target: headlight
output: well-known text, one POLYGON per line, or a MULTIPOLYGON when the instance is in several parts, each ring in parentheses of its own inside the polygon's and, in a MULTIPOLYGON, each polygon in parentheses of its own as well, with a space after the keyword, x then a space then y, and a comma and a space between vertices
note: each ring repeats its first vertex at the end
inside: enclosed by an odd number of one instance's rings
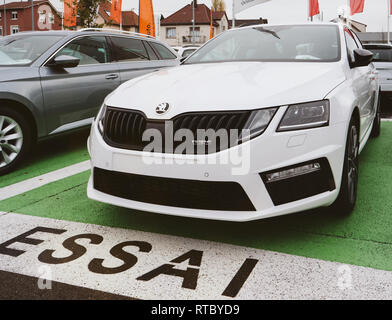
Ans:
MULTIPOLYGON (((245 131, 247 129, 250 136, 246 138, 252 139, 257 136, 263 133, 266 129, 273 118, 278 108, 268 108, 270 109, 265 109, 253 111, 244 127, 245 131)), ((245 138, 244 136, 240 138, 245 138)))
POLYGON ((329 125, 330 111, 329 100, 322 100, 322 101, 293 105, 289 106, 287 110, 282 119, 277 131, 286 131, 306 129, 320 127, 329 125))
POLYGON ((99 130, 101 134, 103 134, 104 126, 104 122, 106 111, 106 106, 104 103, 101 108, 101 109, 98 114, 97 121, 98 130, 99 130))

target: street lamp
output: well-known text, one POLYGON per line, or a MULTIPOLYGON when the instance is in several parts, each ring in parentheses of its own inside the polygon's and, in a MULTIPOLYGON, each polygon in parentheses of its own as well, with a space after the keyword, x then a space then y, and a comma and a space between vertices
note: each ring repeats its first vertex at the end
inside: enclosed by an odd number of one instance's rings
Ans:
POLYGON ((4 8, 3 6, 4 12, 4 36, 8 35, 7 34, 7 28, 6 13, 6 4, 5 0, 4 1, 4 8))
POLYGON ((31 0, 32 14, 32 31, 34 31, 34 5, 33 1, 35 0, 31 0))

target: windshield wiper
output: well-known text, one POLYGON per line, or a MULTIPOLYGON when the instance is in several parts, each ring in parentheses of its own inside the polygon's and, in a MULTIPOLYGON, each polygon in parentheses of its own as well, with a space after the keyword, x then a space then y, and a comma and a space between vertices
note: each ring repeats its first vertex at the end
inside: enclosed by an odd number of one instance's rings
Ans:
POLYGON ((279 39, 281 39, 275 31, 266 29, 262 27, 256 27, 258 28, 253 28, 253 29, 258 31, 261 32, 268 33, 279 39))

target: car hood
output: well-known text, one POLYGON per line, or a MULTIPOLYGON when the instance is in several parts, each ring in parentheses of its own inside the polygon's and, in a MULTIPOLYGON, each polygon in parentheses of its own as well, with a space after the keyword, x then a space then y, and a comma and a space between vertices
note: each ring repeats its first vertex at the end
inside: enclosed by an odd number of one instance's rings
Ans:
POLYGON ((314 63, 238 62, 185 65, 173 68, 165 69, 125 83, 106 99, 106 105, 117 107, 140 110, 144 112, 148 118, 158 118, 169 119, 178 114, 196 111, 244 110, 264 108, 323 99, 328 93, 345 80, 345 76, 342 67, 339 63, 314 63), (155 111, 157 106, 162 103, 167 103, 171 106, 164 115, 158 116, 155 111))

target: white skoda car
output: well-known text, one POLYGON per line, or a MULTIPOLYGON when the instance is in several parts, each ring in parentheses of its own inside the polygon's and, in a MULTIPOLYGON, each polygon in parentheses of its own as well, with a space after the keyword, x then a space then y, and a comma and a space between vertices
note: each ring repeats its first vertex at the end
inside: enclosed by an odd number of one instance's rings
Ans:
POLYGON ((233 221, 247 221, 287 214, 324 206, 332 206, 338 213, 345 214, 352 212, 356 202, 358 178, 358 157, 370 136, 378 136, 380 132, 379 99, 379 86, 372 60, 372 53, 364 49, 356 35, 348 27, 338 24, 308 24, 304 25, 266 25, 246 27, 225 32, 209 42, 188 58, 181 66, 163 70, 126 82, 107 97, 93 125, 88 143, 93 168, 88 187, 88 198, 118 206, 156 213, 196 218, 233 221))

